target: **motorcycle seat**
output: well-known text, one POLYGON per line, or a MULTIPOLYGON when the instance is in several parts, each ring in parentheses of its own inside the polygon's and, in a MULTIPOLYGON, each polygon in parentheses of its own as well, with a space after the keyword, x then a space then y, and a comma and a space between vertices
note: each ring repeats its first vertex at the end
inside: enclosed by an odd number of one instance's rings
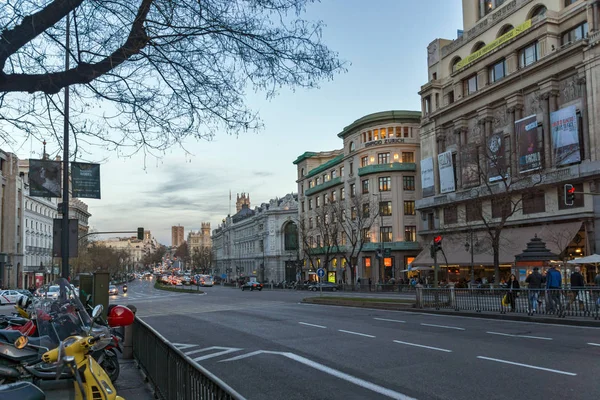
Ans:
POLYGON ((10 400, 14 399, 25 400, 45 400, 46 397, 43 391, 33 384, 29 382, 18 382, 13 384, 0 385, 0 399, 10 400))
POLYGON ((6 343, 13 343, 20 337, 24 335, 20 332, 15 330, 0 330, 0 341, 2 341, 6 343))

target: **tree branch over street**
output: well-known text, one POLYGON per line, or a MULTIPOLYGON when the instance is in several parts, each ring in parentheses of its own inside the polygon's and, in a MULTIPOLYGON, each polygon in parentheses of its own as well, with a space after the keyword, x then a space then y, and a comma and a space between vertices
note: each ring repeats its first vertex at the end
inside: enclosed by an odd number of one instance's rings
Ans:
POLYGON ((53 140, 60 146, 61 138, 56 128, 62 125, 63 101, 60 91, 67 86, 71 87, 71 115, 70 128, 80 147, 101 145, 128 155, 141 150, 157 155, 173 145, 182 145, 186 138, 210 139, 217 130, 237 134, 263 127, 260 118, 245 103, 247 90, 259 91, 271 99, 282 88, 313 88, 344 70, 344 62, 322 43, 322 21, 306 21, 301 16, 314 0, 115 0, 109 2, 98 0, 16 0, 0 4, 0 142, 15 144, 17 137, 53 140), (67 18, 71 19, 71 47, 65 48, 67 18), (71 67, 65 70, 64 61, 67 50, 71 67))

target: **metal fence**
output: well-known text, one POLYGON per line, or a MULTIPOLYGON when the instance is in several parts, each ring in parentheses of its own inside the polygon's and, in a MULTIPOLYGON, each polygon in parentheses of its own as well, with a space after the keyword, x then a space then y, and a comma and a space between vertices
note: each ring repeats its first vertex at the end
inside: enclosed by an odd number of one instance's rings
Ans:
POLYGON ((192 400, 246 400, 242 396, 210 372, 188 358, 151 327, 137 317, 133 324, 133 352, 135 358, 153 385, 158 398, 169 400, 177 400, 181 399, 192 400))
POLYGON ((599 320, 600 310, 600 287, 579 289, 522 289, 510 291, 506 289, 496 288, 480 289, 474 288, 470 289, 462 288, 417 288, 416 303, 418 308, 451 309, 457 311, 463 310, 480 312, 523 313, 530 315, 553 315, 559 317, 590 317, 599 320))

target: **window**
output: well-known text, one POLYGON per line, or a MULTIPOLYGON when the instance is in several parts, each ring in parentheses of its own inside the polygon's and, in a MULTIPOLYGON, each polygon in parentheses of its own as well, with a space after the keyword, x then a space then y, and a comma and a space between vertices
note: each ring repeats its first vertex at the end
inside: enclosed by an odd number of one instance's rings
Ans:
POLYGON ((368 166, 368 156, 365 156, 361 157, 361 167, 365 167, 368 166))
POLYGON ((335 190, 331 192, 331 194, 332 202, 336 202, 337 200, 337 190, 336 192, 335 190))
POLYGON ((539 6, 535 8, 531 15, 531 18, 539 17, 543 17, 546 15, 547 9, 545 6, 539 6))
POLYGON ((535 213, 545 212, 545 195, 544 191, 531 191, 522 195, 522 213, 525 215, 535 213))
POLYGON ((320 178, 321 177, 316 177, 315 181, 315 185, 317 185, 317 186, 321 183, 320 178))
POLYGON ((302 212, 305 212, 305 203, 303 200, 301 203, 301 208, 302 212))
POLYGON ((321 199, 318 195, 315 199, 316 201, 316 208, 319 208, 321 205, 321 199))
POLYGON ((506 25, 504 25, 499 31, 497 37, 498 38, 509 32, 514 28, 512 25, 508 24, 506 25))
POLYGON ((424 112, 427 116, 432 110, 431 109, 431 96, 426 96, 424 99, 424 112))
POLYGON ((402 152, 402 162, 405 163, 414 163, 415 161, 413 152, 402 152))
POLYGON ((404 240, 408 242, 416 242, 416 226, 405 226, 405 235, 404 240))
POLYGON ((355 197, 356 195, 356 186, 355 184, 351 184, 350 187, 350 193, 351 197, 355 197))
POLYGON ((564 2, 564 6, 567 7, 572 4, 578 1, 579 0, 565 0, 564 2))
POLYGON ((323 181, 324 183, 329 181, 330 179, 330 178, 329 174, 324 174, 323 177, 323 181))
POLYGON ((327 194, 325 194, 327 193, 323 194, 323 204, 329 204, 329 198, 327 194))
POLYGON ((382 226, 380 229, 380 242, 392 242, 392 227, 390 226, 382 226))
POLYGON ((558 209, 561 210, 584 207, 584 196, 582 193, 584 190, 583 183, 573 184, 575 191, 575 196, 574 201, 572 206, 565 205, 564 198, 564 186, 560 185, 558 188, 558 209))
POLYGON ((351 177, 353 174, 353 164, 354 163, 350 162, 349 167, 349 173, 351 177))
POLYGON ((412 128, 408 127, 404 127, 404 138, 409 138, 410 136, 410 129, 412 128))
POLYGON ((314 186, 314 181, 310 180, 312 181, 309 181, 309 189, 314 187, 315 185, 314 186))
POLYGON ((378 164, 388 164, 390 159, 390 154, 389 152, 387 153, 378 153, 378 164))
POLYGON ((491 202, 492 208, 492 218, 500 218, 507 219, 510 214, 512 210, 512 201, 508 198, 493 198, 491 202))
POLYGON ((540 45, 537 41, 524 48, 519 51, 519 67, 524 68, 532 64, 538 60, 541 56, 540 51, 540 45))
POLYGON ((415 215, 415 201, 404 201, 404 215, 415 215))
POLYGON ((452 60, 451 65, 451 73, 455 72, 457 69, 457 65, 461 60, 461 58, 460 57, 456 57, 452 60))
POLYGON ((471 222, 480 221, 482 217, 481 214, 481 203, 476 202, 478 203, 467 203, 465 206, 466 221, 471 222))
POLYGON ((342 177, 343 179, 344 175, 344 167, 342 167, 344 166, 340 167, 340 177, 342 177))
POLYGON ((380 139, 385 139, 387 137, 386 132, 386 128, 381 128, 380 131, 380 139))
POLYGON ((372 241, 369 239, 371 238, 370 233, 370 229, 368 228, 363 228, 362 231, 362 241, 364 242, 368 242, 372 241))
POLYGON ((285 250, 296 250, 299 248, 298 237, 298 229, 296 223, 288 223, 284 229, 284 246, 285 250))
POLYGON ((392 202, 390 201, 386 201, 384 202, 380 202, 379 205, 380 215, 383 216, 391 216, 392 214, 392 202))
POLYGON ((454 97, 454 92, 453 90, 448 92, 448 104, 453 104, 455 100, 454 97))
POLYGON ((362 193, 364 194, 368 194, 369 192, 369 180, 367 179, 362 181, 362 193))
POLYGON ((337 172, 336 170, 332 170, 331 173, 331 179, 335 179, 337 176, 337 172))
POLYGON ((357 210, 355 206, 352 206, 351 209, 351 220, 356 220, 357 216, 357 210))
POLYGON ((378 178, 379 182, 379 191, 381 192, 386 191, 390 191, 391 189, 391 177, 380 177, 378 178))
POLYGON ((409 191, 414 191, 415 189, 415 177, 413 176, 403 176, 403 189, 409 191))
POLYGON ((588 23, 586 22, 568 31, 562 35, 562 45, 565 45, 569 43, 578 41, 583 39, 587 37, 588 33, 588 23))
POLYGON ((313 218, 311 217, 309 217, 309 229, 312 229, 313 227, 313 218))
POLYGON ((301 177, 304 177, 305 175, 305 169, 303 168, 301 168, 301 177))
POLYGON ((504 78, 506 71, 506 62, 504 59, 500 61, 489 67, 489 83, 493 83, 503 78, 504 78))
POLYGON ((473 75, 463 81, 463 95, 466 96, 475 93, 477 90, 477 75, 473 75))
POLYGON ((310 199, 309 200, 308 206, 309 210, 312 210, 313 208, 313 201, 314 200, 310 199))
POLYGON ((318 216, 316 218, 316 226, 319 227, 321 226, 321 218, 322 217, 318 216))
POLYGON ((340 200, 345 200, 345 188, 340 188, 340 200))
POLYGON ((458 222, 458 215, 457 208, 456 206, 452 206, 450 207, 444 207, 443 212, 444 224, 454 224, 458 222))
POLYGON ((368 218, 370 214, 370 208, 369 203, 363 203, 362 208, 363 219, 364 218, 368 218))
POLYGON ((324 219, 325 225, 328 225, 330 222, 330 216, 329 214, 325 214, 324 219))
MULTIPOLYGON (((320 248, 321 246, 321 237, 322 236, 318 235, 316 237, 316 244, 317 248, 320 248)), ((320 259, 318 259, 317 262, 318 265, 320 265, 320 259)))

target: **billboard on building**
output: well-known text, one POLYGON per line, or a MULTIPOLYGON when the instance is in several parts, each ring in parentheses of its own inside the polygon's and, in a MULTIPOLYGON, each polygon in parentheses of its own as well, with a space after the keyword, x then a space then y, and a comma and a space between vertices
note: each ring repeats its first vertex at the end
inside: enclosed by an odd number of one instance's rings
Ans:
POLYGON ((100 199, 100 165, 98 164, 71 162, 72 193, 74 198, 91 198, 100 199))
POLYGON ((536 115, 532 115, 515 122, 515 132, 518 142, 519 168, 519 172, 523 173, 541 168, 541 160, 542 140, 538 136, 538 123, 536 115))
POLYGON ((467 146, 464 150, 461 148, 462 166, 462 172, 463 186, 468 187, 472 186, 476 186, 480 184, 479 167, 479 155, 477 146, 474 144, 472 144, 467 146))
POLYGON ((555 164, 557 166, 565 165, 580 162, 581 158, 579 141, 577 113, 576 106, 572 105, 558 110, 550 114, 553 149, 555 164))
POLYGON ((492 135, 488 141, 488 178, 490 182, 498 181, 508 176, 505 152, 505 142, 503 133, 501 132, 492 135))
POLYGON ((456 190, 455 185, 455 176, 453 167, 452 156, 452 151, 448 151, 443 153, 438 154, 438 164, 440 180, 440 192, 445 193, 452 192, 456 190))
POLYGON ((30 159, 29 162, 29 195, 33 197, 60 198, 61 196, 61 161, 42 160, 30 159))
POLYGON ((429 157, 421 160, 421 178, 423 197, 433 196, 435 193, 434 170, 433 162, 433 158, 429 157))

